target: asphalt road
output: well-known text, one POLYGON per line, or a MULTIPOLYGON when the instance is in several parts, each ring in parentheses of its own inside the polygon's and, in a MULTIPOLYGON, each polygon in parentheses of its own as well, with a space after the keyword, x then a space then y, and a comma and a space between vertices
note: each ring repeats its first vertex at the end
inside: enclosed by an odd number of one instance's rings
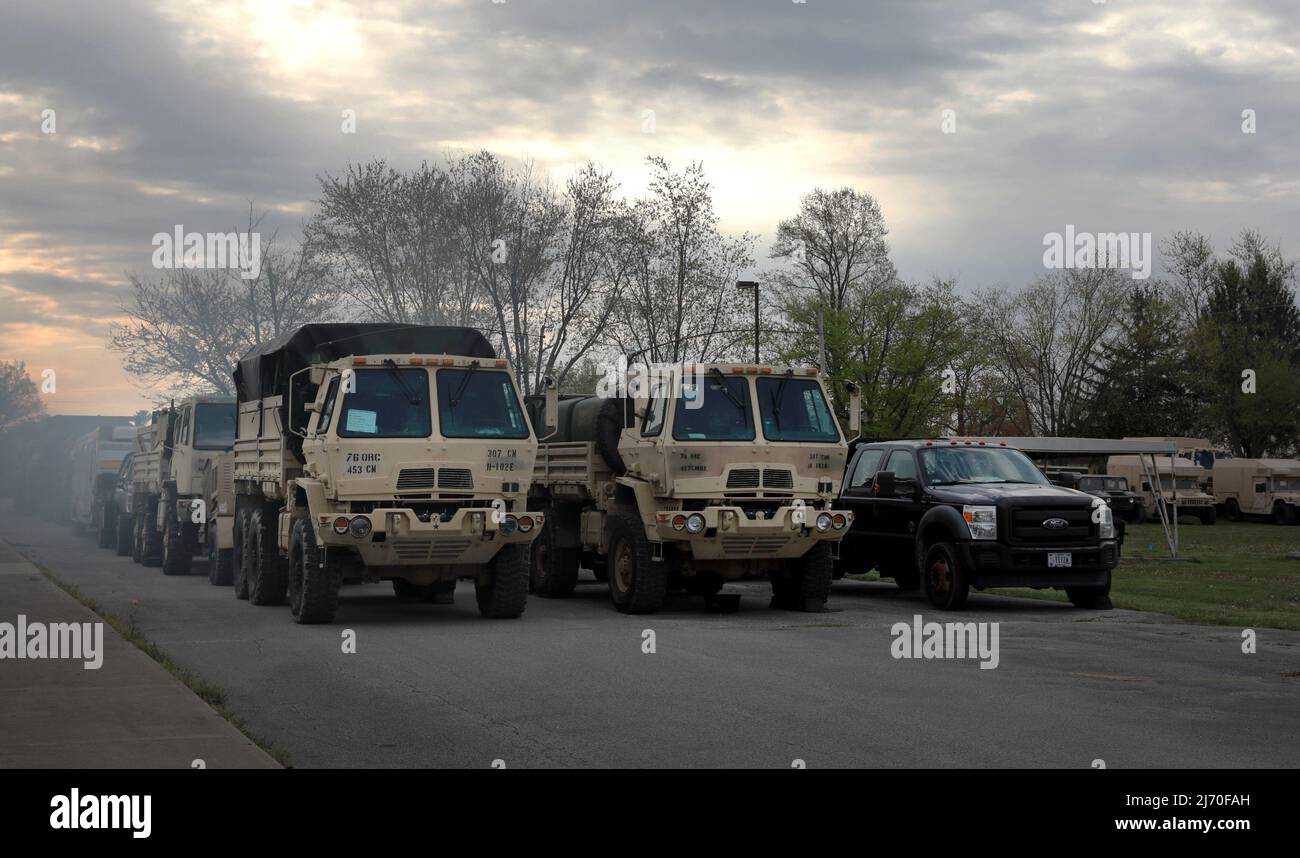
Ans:
MULTIPOLYGON (((514 622, 479 619, 470 582, 461 582, 455 606, 398 603, 387 583, 345 588, 336 625, 296 626, 284 607, 255 607, 208 583, 203 561, 188 578, 171 578, 95 547, 90 537, 11 514, 0 521, 0 538, 136 625, 179 663, 226 690, 229 704, 255 733, 289 754, 294 767, 487 767, 499 759, 508 767, 791 767, 797 759, 812 767, 1089 767, 1099 758, 1108 767, 1300 767, 1300 633, 1259 629, 1257 654, 1242 654, 1241 629, 1190 625, 1159 615, 1124 611, 1084 612, 1059 604, 974 594, 962 615, 943 615, 887 584, 837 582, 826 614, 770 611, 765 584, 727 585, 743 596, 738 614, 707 614, 700 599, 677 595, 660 614, 630 618, 612 610, 604 586, 587 579, 570 600, 531 599, 525 617, 514 622), (983 671, 975 660, 905 660, 891 657, 891 627, 920 613, 928 620, 999 622, 999 665, 983 671), (357 653, 342 653, 342 630, 356 632, 357 653), (656 653, 643 653, 643 629, 655 632, 656 653)), ((23 608, 7 604, 5 618, 23 608)))

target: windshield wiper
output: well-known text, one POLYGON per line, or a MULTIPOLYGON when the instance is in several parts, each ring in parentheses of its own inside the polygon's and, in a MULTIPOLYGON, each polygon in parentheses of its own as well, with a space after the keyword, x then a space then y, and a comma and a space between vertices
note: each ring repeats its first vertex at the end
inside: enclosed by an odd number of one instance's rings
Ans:
POLYGON ((770 400, 773 408, 773 417, 777 431, 781 429, 780 416, 782 407, 784 390, 786 385, 792 376, 792 370, 788 370, 782 377, 770 400))
POLYGON ((391 358, 384 361, 384 366, 392 372, 393 377, 412 406, 416 406, 420 405, 421 401, 419 397, 407 384, 395 362, 391 358))
POLYGON ((742 412, 745 408, 745 404, 732 393, 726 383, 726 378, 718 367, 712 367, 709 374, 715 374, 719 377, 718 386, 731 402, 742 412))
POLYGON ((456 407, 463 396, 473 373, 479 368, 479 361, 472 361, 465 373, 464 377, 455 394, 450 400, 449 405, 453 410, 456 407))

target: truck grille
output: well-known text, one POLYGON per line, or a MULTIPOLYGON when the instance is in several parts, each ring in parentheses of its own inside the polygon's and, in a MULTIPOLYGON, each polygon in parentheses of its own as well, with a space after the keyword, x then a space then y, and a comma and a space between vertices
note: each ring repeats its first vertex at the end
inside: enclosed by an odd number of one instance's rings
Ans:
POLYGON ((441 468, 438 473, 438 487, 445 489, 474 489, 473 475, 470 470, 461 468, 441 468))
POLYGON ((470 539, 408 539, 394 539, 391 543, 395 555, 399 561, 408 561, 446 562, 456 560, 472 544, 470 539))
POLYGON ((786 469, 763 469, 763 484, 765 488, 778 489, 793 489, 793 476, 791 471, 786 469))
POLYGON ((1086 508, 1063 509, 1029 507, 1010 509, 1010 537, 1013 542, 1040 544, 1076 544, 1087 541, 1092 535, 1091 510, 1086 508), (1067 523, 1065 527, 1051 528, 1044 526, 1044 522, 1055 519, 1063 520, 1067 523))
POLYGON ((785 546, 788 540, 785 536, 739 536, 735 537, 723 537, 720 542, 724 554, 729 557, 760 556, 771 555, 785 546))
POLYGON ((759 470, 756 468, 741 468, 739 469, 733 469, 728 476, 727 489, 755 489, 759 487, 759 470))
POLYGON ((401 470, 396 485, 398 490, 429 489, 434 487, 435 472, 433 468, 411 468, 401 470))

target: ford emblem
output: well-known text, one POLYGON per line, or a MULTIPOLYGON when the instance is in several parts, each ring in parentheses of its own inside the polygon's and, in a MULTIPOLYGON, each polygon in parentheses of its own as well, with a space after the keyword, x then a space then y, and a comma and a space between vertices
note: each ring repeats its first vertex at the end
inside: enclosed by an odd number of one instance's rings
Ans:
POLYGON ((1069 526, 1069 522, 1062 518, 1050 518, 1042 521, 1042 526, 1047 529, 1061 529, 1069 526))

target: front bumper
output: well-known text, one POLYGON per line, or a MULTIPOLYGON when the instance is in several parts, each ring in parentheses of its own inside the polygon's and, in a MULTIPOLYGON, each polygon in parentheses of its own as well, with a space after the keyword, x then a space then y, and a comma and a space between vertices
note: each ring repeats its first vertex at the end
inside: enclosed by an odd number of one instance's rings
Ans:
POLYGON ((853 515, 852 511, 833 509, 825 510, 791 505, 779 507, 767 518, 750 520, 739 506, 712 506, 692 511, 661 511, 656 514, 656 534, 661 541, 688 547, 691 555, 702 560, 757 558, 795 558, 804 556, 814 544, 824 541, 839 542, 852 526, 853 515), (693 515, 698 513, 705 518, 705 526, 699 534, 673 528, 672 521, 676 515, 693 515), (818 531, 815 525, 817 517, 824 513, 843 516, 843 528, 818 531), (800 524, 795 511, 802 514, 804 520, 800 524))
POLYGON ((998 542, 965 541, 956 545, 964 568, 970 570, 971 584, 977 588, 996 587, 1021 587, 1042 588, 1105 585, 1109 572, 1118 565, 1120 555, 1118 541, 1113 539, 1085 545, 1043 546, 1009 546, 998 542), (1067 568, 1048 567, 1048 554, 1070 553, 1073 565, 1067 568))
POLYGON ((356 551, 367 566, 421 566, 451 564, 480 564, 488 562, 505 545, 517 544, 528 545, 538 536, 544 523, 544 515, 536 512, 514 513, 515 518, 526 516, 533 518, 533 526, 526 532, 517 529, 507 534, 491 508, 470 508, 457 510, 446 522, 435 515, 424 521, 410 508, 382 508, 366 514, 340 513, 315 516, 318 544, 331 548, 346 548, 356 551), (371 530, 365 537, 356 538, 350 533, 338 534, 332 526, 336 518, 356 519, 360 517, 370 520, 371 530))

